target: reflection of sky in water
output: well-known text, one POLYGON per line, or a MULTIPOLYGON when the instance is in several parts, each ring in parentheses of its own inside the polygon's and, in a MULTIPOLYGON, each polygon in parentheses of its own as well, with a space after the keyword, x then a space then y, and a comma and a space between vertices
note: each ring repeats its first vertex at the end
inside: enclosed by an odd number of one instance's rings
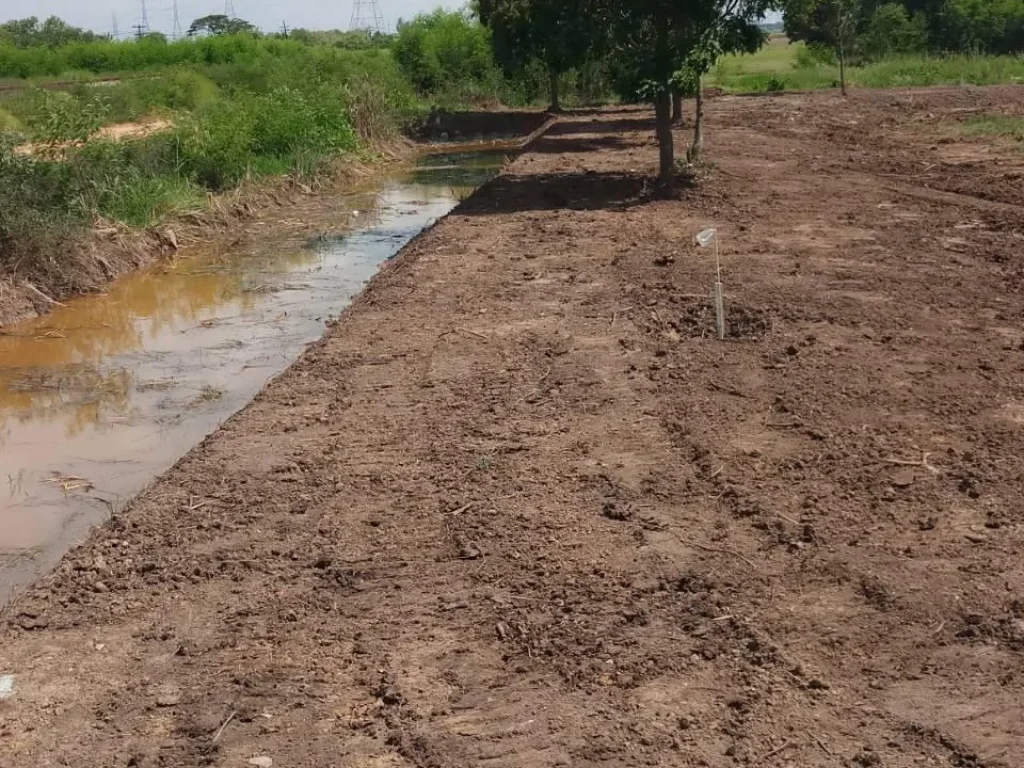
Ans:
POLYGON ((425 157, 416 168, 381 184, 378 191, 330 198, 266 216, 268 221, 245 224, 243 240, 226 251, 214 247, 189 251, 191 257, 160 264, 114 283, 107 294, 79 298, 48 316, 6 329, 0 337, 0 601, 12 577, 3 570, 3 553, 29 547, 47 552, 36 566, 49 565, 60 548, 97 521, 97 500, 123 501, 190 448, 227 416, 246 404, 271 375, 287 366, 307 343, 320 336, 327 316, 338 313, 386 259, 500 168, 502 155, 425 157), (65 498, 52 473, 84 477, 94 484, 93 499, 65 498))

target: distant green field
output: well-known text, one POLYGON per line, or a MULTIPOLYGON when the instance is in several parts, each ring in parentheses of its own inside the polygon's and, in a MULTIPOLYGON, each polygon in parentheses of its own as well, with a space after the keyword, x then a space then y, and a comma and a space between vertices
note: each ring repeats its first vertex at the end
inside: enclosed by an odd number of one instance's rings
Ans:
MULTIPOLYGON (((880 61, 848 68, 848 82, 853 86, 878 88, 968 84, 983 85, 1024 82, 1024 56, 984 56, 960 55, 943 57, 916 55, 912 56, 897 56, 880 61)), ((730 92, 749 93, 839 87, 839 71, 837 66, 816 61, 802 43, 792 44, 783 36, 775 35, 758 53, 724 56, 708 79, 708 83, 730 92)))

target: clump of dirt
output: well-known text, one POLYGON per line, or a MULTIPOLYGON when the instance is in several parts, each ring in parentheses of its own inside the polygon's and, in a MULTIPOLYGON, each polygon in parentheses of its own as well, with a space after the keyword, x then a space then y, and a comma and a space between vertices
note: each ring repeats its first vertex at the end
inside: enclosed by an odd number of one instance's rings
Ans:
MULTIPOLYGON (((759 340, 768 335, 773 327, 772 314, 770 310, 726 303, 726 337, 731 339, 746 340, 759 340)), ((676 321, 669 323, 681 336, 695 338, 714 338, 717 334, 716 315, 713 303, 710 299, 706 301, 694 301, 684 308, 676 321)))

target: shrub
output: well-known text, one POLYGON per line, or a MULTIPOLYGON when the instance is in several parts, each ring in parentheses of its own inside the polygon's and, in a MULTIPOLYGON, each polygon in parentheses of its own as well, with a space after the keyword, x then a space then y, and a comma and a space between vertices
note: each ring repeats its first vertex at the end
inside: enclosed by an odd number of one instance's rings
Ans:
POLYGON ((892 2, 879 6, 871 17, 859 41, 859 47, 864 56, 870 60, 877 60, 889 55, 898 54, 917 53, 925 50, 927 46, 927 33, 925 16, 919 14, 912 17, 905 6, 899 3, 892 2))
POLYGON ((80 99, 69 93, 37 90, 30 97, 33 103, 32 118, 30 125, 33 138, 46 143, 55 145, 85 140, 103 125, 110 110, 108 102, 100 96, 87 101, 80 99))
POLYGON ((464 12, 450 12, 439 9, 433 13, 417 16, 413 21, 400 25, 392 50, 402 71, 418 92, 427 96, 448 92, 465 94, 469 96, 478 95, 492 88, 501 78, 490 47, 488 30, 464 12))
POLYGON ((5 109, 0 108, 0 134, 7 133, 19 133, 24 130, 24 125, 22 121, 5 109))
POLYGON ((248 173, 259 175, 288 169, 300 160, 308 168, 311 157, 326 157, 358 149, 358 141, 342 101, 323 90, 307 94, 288 88, 282 88, 263 96, 245 96, 197 110, 179 123, 172 137, 182 173, 196 183, 215 192, 235 185, 248 173))
POLYGON ((41 255, 53 262, 56 246, 67 233, 83 225, 86 220, 85 210, 76 198, 67 166, 62 163, 48 161, 14 152, 14 140, 0 133, 0 269, 7 273, 13 272, 29 258, 41 255))
POLYGON ((255 115, 249 105, 238 101, 227 101, 221 105, 198 110, 179 121, 174 133, 174 141, 182 172, 196 183, 215 191, 225 189, 238 183, 246 175, 249 165, 255 127, 255 115))

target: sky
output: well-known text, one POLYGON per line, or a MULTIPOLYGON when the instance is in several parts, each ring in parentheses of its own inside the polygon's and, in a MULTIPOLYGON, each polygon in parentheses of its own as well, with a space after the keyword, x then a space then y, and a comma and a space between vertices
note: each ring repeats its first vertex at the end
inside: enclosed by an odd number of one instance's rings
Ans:
MULTIPOLYGON (((119 32, 125 34, 141 19, 142 0, 4 0, 0 0, 0 22, 14 18, 59 16, 72 25, 107 33, 111 31, 113 23, 112 15, 116 13, 119 32)), ((267 31, 280 28, 283 21, 291 28, 300 27, 315 29, 348 29, 355 0, 232 0, 236 15, 267 31)), ((455 9, 465 4, 463 0, 377 0, 389 28, 393 30, 399 18, 410 18, 419 12, 430 11, 439 6, 455 9)), ((187 29, 193 19, 213 13, 224 13, 224 0, 177 0, 179 20, 183 29, 187 29)), ((173 27, 173 0, 145 0, 149 25, 152 30, 171 34, 173 27)))

